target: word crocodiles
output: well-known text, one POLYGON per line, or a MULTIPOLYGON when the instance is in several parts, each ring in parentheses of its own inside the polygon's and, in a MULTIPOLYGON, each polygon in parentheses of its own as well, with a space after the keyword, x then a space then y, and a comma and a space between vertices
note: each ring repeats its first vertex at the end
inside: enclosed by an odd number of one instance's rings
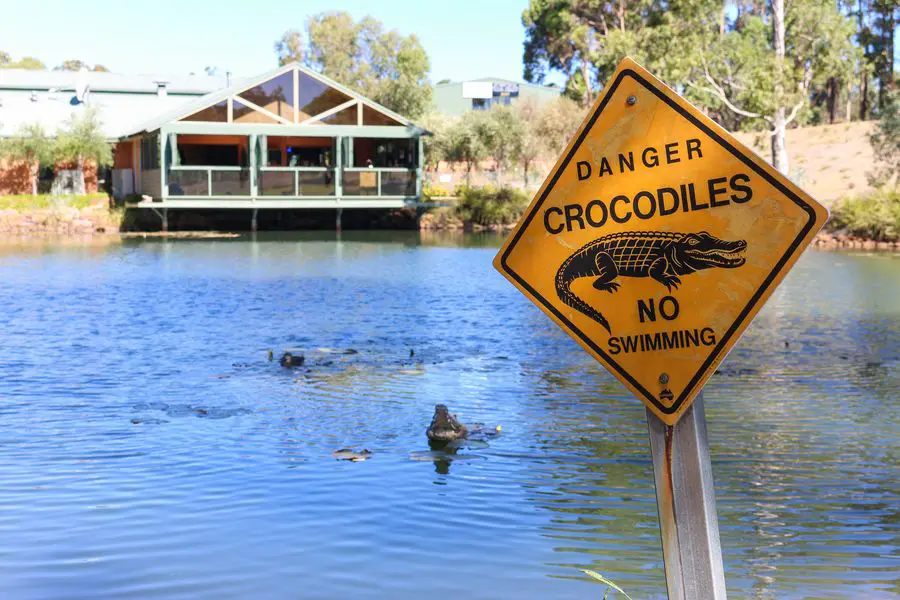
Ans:
POLYGON ((744 239, 732 242, 721 240, 706 232, 694 233, 652 232, 624 232, 607 235, 584 245, 563 262, 556 274, 556 291, 561 301, 596 321, 611 333, 610 325, 601 313, 569 289, 575 280, 587 277, 597 277, 592 286, 598 290, 616 292, 621 285, 613 280, 619 276, 636 277, 650 277, 666 286, 670 291, 681 283, 680 276, 713 267, 734 268, 744 264, 745 258, 739 255, 748 247, 744 239))

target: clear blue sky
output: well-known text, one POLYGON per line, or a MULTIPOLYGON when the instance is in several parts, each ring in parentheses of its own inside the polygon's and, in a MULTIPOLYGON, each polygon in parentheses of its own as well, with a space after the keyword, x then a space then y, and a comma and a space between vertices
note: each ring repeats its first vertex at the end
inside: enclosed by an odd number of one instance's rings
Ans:
POLYGON ((5 11, 0 26, 0 48, 17 59, 30 54, 52 68, 66 59, 80 59, 89 64, 101 63, 113 71, 131 73, 202 73, 205 66, 216 66, 223 72, 230 69, 237 77, 257 74, 277 66, 273 45, 286 29, 302 27, 308 15, 327 10, 348 10, 356 19, 368 14, 382 21, 388 29, 417 34, 431 59, 431 82, 445 79, 460 80, 488 76, 522 80, 522 45, 525 38, 520 16, 528 0, 283 0, 275 2, 185 0, 123 1, 102 0, 79 3, 55 0, 32 0, 14 3, 16 8, 5 11))

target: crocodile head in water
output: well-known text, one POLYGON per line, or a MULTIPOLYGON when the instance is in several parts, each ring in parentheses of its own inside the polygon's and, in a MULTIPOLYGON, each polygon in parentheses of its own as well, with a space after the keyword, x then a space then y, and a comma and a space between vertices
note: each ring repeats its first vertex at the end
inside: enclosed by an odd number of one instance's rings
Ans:
POLYGON ((740 240, 732 242, 719 239, 706 232, 688 234, 673 246, 672 257, 676 271, 691 272, 714 267, 723 268, 732 268, 739 267, 745 263, 745 259, 742 255, 747 247, 746 241, 740 240))
POLYGON ((427 436, 431 441, 440 442, 447 442, 464 438, 468 433, 467 428, 456 419, 454 415, 450 414, 448 407, 442 404, 435 405, 435 410, 432 421, 426 432, 427 436))

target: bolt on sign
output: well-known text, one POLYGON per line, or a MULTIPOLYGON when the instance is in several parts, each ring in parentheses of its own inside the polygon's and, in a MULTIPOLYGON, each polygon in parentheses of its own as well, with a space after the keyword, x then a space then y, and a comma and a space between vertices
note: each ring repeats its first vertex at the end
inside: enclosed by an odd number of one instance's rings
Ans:
POLYGON ((497 269, 631 390, 663 421, 673 426, 827 219, 828 211, 735 138, 634 61, 624 59, 493 262, 497 269))

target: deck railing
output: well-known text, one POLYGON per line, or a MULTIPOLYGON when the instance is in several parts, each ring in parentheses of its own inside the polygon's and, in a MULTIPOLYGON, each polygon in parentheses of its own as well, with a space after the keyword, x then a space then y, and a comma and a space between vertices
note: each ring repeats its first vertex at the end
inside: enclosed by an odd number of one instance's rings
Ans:
MULTIPOLYGON (((217 197, 228 196, 253 198, 253 186, 251 169, 247 167, 231 166, 178 166, 170 166, 167 175, 168 197, 217 197)), ((273 199, 277 197, 292 198, 337 198, 338 169, 323 167, 259 167, 256 185, 256 196, 273 199)), ((353 197, 369 196, 383 198, 410 198, 416 195, 416 171, 404 168, 347 168, 342 169, 342 196, 353 197)))
POLYGON ((277 196, 300 197, 308 196, 323 197, 334 197, 336 192, 336 169, 324 167, 261 167, 259 177, 259 195, 264 196, 277 196))
POLYGON ((249 168, 236 166, 204 166, 200 167, 188 166, 171 166, 168 172, 167 184, 169 196, 199 196, 203 197, 216 196, 251 196, 251 174, 249 168))
POLYGON ((344 169, 343 178, 343 193, 347 196, 407 197, 415 196, 416 186, 416 171, 405 168, 368 168, 349 167, 344 169))

